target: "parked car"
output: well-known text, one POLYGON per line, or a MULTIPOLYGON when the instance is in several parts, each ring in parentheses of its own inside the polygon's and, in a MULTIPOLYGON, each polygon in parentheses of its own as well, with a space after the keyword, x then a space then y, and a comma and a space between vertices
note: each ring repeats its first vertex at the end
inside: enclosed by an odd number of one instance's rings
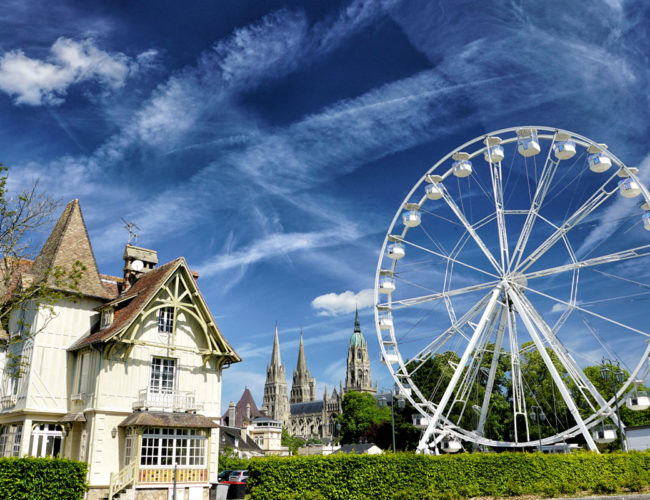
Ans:
POLYGON ((233 471, 229 469, 228 469, 220 472, 219 471, 218 478, 218 482, 221 482, 228 481, 230 475, 233 471))
POLYGON ((228 478, 228 481, 239 482, 247 482, 248 476, 248 470, 232 470, 228 478))

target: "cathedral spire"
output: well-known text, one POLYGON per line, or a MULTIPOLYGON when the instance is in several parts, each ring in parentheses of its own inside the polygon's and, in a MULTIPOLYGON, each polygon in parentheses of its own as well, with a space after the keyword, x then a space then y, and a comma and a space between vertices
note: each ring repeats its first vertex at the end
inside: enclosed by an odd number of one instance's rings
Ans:
POLYGON ((307 372, 307 367, 305 355, 304 351, 303 338, 303 334, 301 329, 300 335, 299 352, 298 357, 297 368, 296 368, 298 372, 303 373, 307 372))
POLYGON ((361 333, 361 329, 360 324, 358 312, 358 305, 356 308, 355 317, 354 332, 357 333, 361 333))
POLYGON ((277 367, 281 366, 281 358, 280 353, 279 342, 277 322, 276 321, 275 330, 274 341, 272 351, 271 365, 277 367))
POLYGON ((293 373, 293 381, 291 390, 290 403, 295 403, 306 402, 315 400, 315 378, 312 377, 307 367, 306 359, 304 350, 303 335, 301 329, 297 366, 293 373))

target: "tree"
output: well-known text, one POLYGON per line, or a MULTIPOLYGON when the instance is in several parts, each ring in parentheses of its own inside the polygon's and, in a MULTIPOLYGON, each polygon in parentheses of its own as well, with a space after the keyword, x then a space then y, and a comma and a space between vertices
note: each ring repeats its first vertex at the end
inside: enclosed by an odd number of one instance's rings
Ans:
MULTIPOLYGON (((61 204, 38 190, 38 181, 34 181, 29 188, 12 195, 8 187, 8 170, 0 163, 0 334, 7 346, 7 368, 15 379, 20 377, 25 369, 22 354, 22 347, 29 338, 37 333, 31 329, 31 324, 38 308, 52 310, 53 305, 67 295, 77 293, 79 281, 85 269, 81 261, 74 262, 68 270, 58 267, 50 269, 36 279, 28 275, 37 251, 33 248, 30 237, 52 221, 54 214, 61 204), (14 311, 19 311, 19 316, 11 333, 9 326, 10 317, 14 311)), ((39 330, 43 328, 46 323, 42 323, 39 330)))
POLYGON ((347 392, 344 396, 342 404, 342 413, 337 419, 341 426, 341 444, 348 444, 358 443, 362 438, 376 435, 381 427, 387 423, 390 430, 391 422, 390 407, 378 407, 377 402, 373 395, 367 393, 351 392, 347 392))

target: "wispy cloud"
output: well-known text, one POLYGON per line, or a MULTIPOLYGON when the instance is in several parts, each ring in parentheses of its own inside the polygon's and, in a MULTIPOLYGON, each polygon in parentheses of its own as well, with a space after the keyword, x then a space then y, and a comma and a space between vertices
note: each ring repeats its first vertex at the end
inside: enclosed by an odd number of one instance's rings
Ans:
MULTIPOLYGON (((67 38, 59 37, 50 48, 51 55, 43 60, 29 57, 20 49, 7 52, 0 58, 0 90, 13 97, 15 103, 36 106, 45 104, 56 105, 64 102, 69 86, 90 81, 97 82, 103 89, 114 90, 123 86, 129 74, 137 70, 138 62, 121 53, 110 54, 96 47, 94 41, 89 39, 78 41, 67 38)), ((142 63, 150 61, 155 55, 155 51, 148 51, 137 58, 142 63)))
POLYGON ((343 314, 348 314, 356 310, 355 308, 363 309, 372 306, 374 302, 374 289, 365 289, 355 293, 349 290, 337 294, 333 292, 319 296, 313 299, 311 303, 312 307, 316 310, 318 315, 325 316, 335 316, 343 314))

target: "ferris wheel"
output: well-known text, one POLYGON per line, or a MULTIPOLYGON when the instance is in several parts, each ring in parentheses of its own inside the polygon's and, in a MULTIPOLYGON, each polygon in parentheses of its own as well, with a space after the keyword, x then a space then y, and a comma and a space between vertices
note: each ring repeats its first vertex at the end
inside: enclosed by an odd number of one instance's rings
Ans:
POLYGON ((621 404, 638 411, 650 407, 650 400, 642 385, 649 372, 650 339, 647 312, 650 302, 650 231, 650 203, 650 195, 637 168, 625 165, 603 144, 571 132, 542 126, 502 129, 471 140, 445 155, 415 184, 395 214, 384 241, 375 278, 375 319, 382 360, 391 372, 397 388, 420 414, 414 421, 423 431, 418 452, 457 451, 468 446, 522 448, 584 440, 588 449, 597 450, 596 442, 611 442, 622 425, 616 411, 621 404), (594 377, 605 358, 619 377, 610 393, 594 377))

